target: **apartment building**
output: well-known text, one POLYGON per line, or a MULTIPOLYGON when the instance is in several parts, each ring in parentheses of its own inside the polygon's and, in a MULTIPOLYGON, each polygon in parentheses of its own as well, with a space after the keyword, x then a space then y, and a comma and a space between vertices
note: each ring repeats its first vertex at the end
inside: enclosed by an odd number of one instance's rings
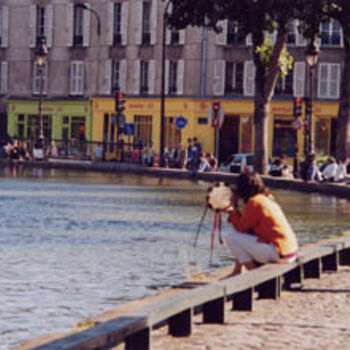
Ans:
MULTIPOLYGON (((124 123, 133 124, 135 132, 131 139, 144 144, 152 141, 158 149, 160 134, 160 103, 162 68, 162 33, 165 2, 158 0, 92 0, 88 1, 62 0, 3 0, 0 4, 0 109, 1 129, 4 130, 7 121, 7 131, 12 137, 29 138, 33 136, 37 121, 41 75, 35 56, 35 49, 41 37, 46 37, 49 54, 42 75, 44 129, 46 138, 64 139, 76 138, 80 124, 85 124, 87 140, 115 142, 117 135, 114 114, 115 106, 114 93, 121 90, 127 97, 124 123)), ((221 33, 217 34, 205 28, 189 28, 180 31, 167 29, 165 39, 166 144, 169 149, 195 135, 201 140, 206 151, 218 150, 221 161, 234 152, 249 152, 253 150, 253 122, 254 68, 250 38, 241 38, 236 23, 223 20, 221 33), (218 130, 211 126, 210 113, 213 102, 219 102, 224 116, 222 127, 218 130), (178 116, 186 117, 187 123, 182 129, 175 126, 178 116)), ((321 52, 313 83, 314 109, 315 115, 313 128, 316 151, 327 154, 334 149, 342 59, 342 33, 338 22, 333 21, 321 25, 321 52)), ((298 22, 289 24, 288 47, 294 58, 293 70, 283 79, 278 81, 270 111, 270 156, 285 154, 292 158, 298 145, 301 153, 303 140, 302 130, 297 131, 293 126, 293 96, 307 97, 309 93, 309 70, 305 62, 306 41, 297 31, 298 22)), ((268 35, 271 41, 275 40, 273 33, 268 35)))

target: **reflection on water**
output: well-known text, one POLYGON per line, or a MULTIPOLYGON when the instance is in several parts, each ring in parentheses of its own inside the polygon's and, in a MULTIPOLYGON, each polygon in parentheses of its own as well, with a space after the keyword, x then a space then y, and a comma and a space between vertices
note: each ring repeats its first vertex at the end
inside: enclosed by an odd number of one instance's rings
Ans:
MULTIPOLYGON (((0 169, 0 281, 1 316, 0 321, 0 350, 26 339, 45 333, 64 331, 81 320, 98 314, 123 302, 151 294, 162 288, 181 281, 188 276, 208 269, 211 217, 209 213, 196 249, 192 247, 195 232, 202 213, 207 183, 137 176, 37 169, 0 169)), ((277 191, 274 193, 289 217, 301 243, 313 241, 348 229, 349 202, 316 195, 277 191)), ((215 252, 215 263, 221 265, 232 264, 232 258, 225 250, 218 247, 215 252)), ((222 230, 230 230, 226 222, 222 230)))

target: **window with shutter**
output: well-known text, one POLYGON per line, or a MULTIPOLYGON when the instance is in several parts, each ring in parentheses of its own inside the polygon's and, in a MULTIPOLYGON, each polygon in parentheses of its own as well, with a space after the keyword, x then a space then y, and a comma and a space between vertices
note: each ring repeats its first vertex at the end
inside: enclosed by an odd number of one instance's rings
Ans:
POLYGON ((149 86, 148 92, 149 94, 153 94, 155 93, 156 67, 156 61, 154 60, 150 60, 149 63, 149 75, 148 88, 149 86))
POLYGON ((245 38, 240 34, 239 29, 238 23, 235 21, 230 20, 228 21, 227 30, 227 40, 226 40, 228 45, 241 45, 245 43, 245 38))
POLYGON ((226 45, 227 43, 227 34, 228 24, 228 20, 223 20, 218 23, 218 25, 222 30, 221 32, 216 34, 216 44, 219 45, 226 45))
POLYGON ((122 40, 121 44, 123 45, 127 45, 128 39, 128 32, 129 14, 129 2, 124 2, 122 3, 121 12, 121 30, 122 40))
POLYGON ((293 68, 293 96, 296 97, 304 97, 305 83, 305 62, 295 62, 293 68))
POLYGON ((230 94, 235 93, 242 94, 243 92, 243 67, 244 67, 243 63, 230 62, 226 62, 225 79, 225 94, 230 94))
POLYGON ((113 61, 112 68, 112 92, 114 93, 118 91, 120 91, 120 62, 118 61, 113 61))
POLYGON ((213 90, 213 94, 218 96, 224 94, 225 82, 225 66, 226 64, 224 60, 219 60, 214 62, 214 79, 213 90))
POLYGON ((170 61, 169 64, 169 94, 176 94, 177 92, 177 61, 170 61))
POLYGON ((297 39, 297 21, 295 20, 293 20, 288 23, 288 30, 286 44, 289 45, 293 46, 296 45, 297 39))
POLYGON ((244 92, 244 95, 249 96, 253 96, 255 92, 255 66, 253 61, 246 61, 244 67, 244 84, 243 88, 244 92))
POLYGON ((140 72, 140 92, 143 93, 147 93, 149 90, 149 84, 148 86, 149 80, 149 63, 146 61, 141 61, 140 72))
POLYGON ((321 23, 321 45, 326 46, 342 46, 342 31, 341 26, 339 22, 333 19, 332 18, 329 22, 321 23))
POLYGON ((70 80, 71 84, 70 89, 70 94, 73 95, 82 95, 83 93, 84 79, 84 62, 80 61, 74 61, 72 62, 71 63, 71 73, 70 80))
POLYGON ((120 90, 125 93, 127 92, 126 90, 126 86, 127 68, 127 61, 125 60, 120 60, 119 63, 120 77, 119 82, 120 86, 120 90))
POLYGON ((0 44, 2 47, 3 43, 4 30, 3 15, 3 6, 1 6, 0 9, 0 44))
POLYGON ((320 63, 318 71, 318 98, 326 98, 335 99, 339 98, 340 76, 340 64, 320 63))
POLYGON ((40 93, 45 94, 47 93, 47 63, 46 63, 42 66, 39 65, 38 62, 34 62, 33 73, 33 95, 39 95, 40 93))
POLYGON ((7 47, 8 45, 8 6, 4 6, 0 7, 0 18, 1 22, 0 29, 1 32, 0 37, 0 46, 3 47, 7 47))
POLYGON ((41 41, 41 38, 47 36, 47 31, 46 33, 47 27, 47 17, 46 8, 43 6, 36 6, 36 42, 37 46, 41 41))
POLYGON ((114 3, 114 14, 113 37, 113 44, 115 45, 119 44, 122 44, 122 4, 120 3, 114 3))
POLYGON ((1 61, 0 72, 0 84, 1 82, 0 88, 0 92, 1 94, 5 94, 7 93, 8 77, 8 62, 3 61, 2 63, 1 61))
POLYGON ((274 94, 277 95, 292 95, 293 93, 293 70, 292 70, 288 72, 288 74, 284 77, 279 77, 276 83, 274 94))
POLYGON ((84 9, 81 7, 74 6, 74 10, 73 39, 73 45, 76 46, 82 46, 83 44, 84 30, 84 9))
POLYGON ((151 6, 150 2, 143 2, 142 9, 142 44, 146 44, 146 45, 151 43, 151 26, 150 22, 151 12, 151 6))

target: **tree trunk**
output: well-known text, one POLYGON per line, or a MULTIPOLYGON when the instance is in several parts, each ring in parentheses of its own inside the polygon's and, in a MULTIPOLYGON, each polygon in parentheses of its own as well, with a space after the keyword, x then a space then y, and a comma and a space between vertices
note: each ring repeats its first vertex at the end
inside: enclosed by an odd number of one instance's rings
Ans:
POLYGON ((256 52, 256 48, 263 43, 263 33, 253 34, 254 52, 254 62, 256 67, 255 86, 254 114, 255 136, 254 150, 255 156, 255 170, 261 174, 267 174, 268 168, 268 148, 269 132, 268 124, 269 126, 270 104, 279 72, 279 61, 286 39, 287 32, 284 28, 279 31, 277 36, 276 41, 268 68, 265 67, 259 56, 256 52))
POLYGON ((343 71, 342 70, 341 88, 340 95, 339 108, 337 118, 337 124, 336 147, 336 154, 337 158, 342 159, 346 158, 348 153, 348 141, 350 129, 350 66, 350 48, 349 44, 350 36, 350 30, 344 30, 343 26, 344 40, 344 51, 345 55, 343 71))

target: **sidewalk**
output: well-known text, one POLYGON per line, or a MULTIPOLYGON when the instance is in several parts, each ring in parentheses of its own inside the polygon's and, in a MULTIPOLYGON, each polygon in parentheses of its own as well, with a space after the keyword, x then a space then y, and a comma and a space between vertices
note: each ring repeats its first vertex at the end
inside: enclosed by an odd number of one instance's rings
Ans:
POLYGON ((230 312, 230 303, 227 303, 226 320, 225 325, 218 325, 202 324, 200 315, 196 316, 192 336, 187 338, 173 338, 167 335, 167 329, 165 328, 154 331, 152 341, 154 349, 165 350, 218 350, 222 349, 249 350, 267 349, 272 350, 321 350, 350 349, 350 267, 342 267, 337 273, 324 273, 321 279, 306 279, 303 291, 289 292, 283 291, 281 297, 278 301, 270 300, 255 300, 253 312, 230 312))

